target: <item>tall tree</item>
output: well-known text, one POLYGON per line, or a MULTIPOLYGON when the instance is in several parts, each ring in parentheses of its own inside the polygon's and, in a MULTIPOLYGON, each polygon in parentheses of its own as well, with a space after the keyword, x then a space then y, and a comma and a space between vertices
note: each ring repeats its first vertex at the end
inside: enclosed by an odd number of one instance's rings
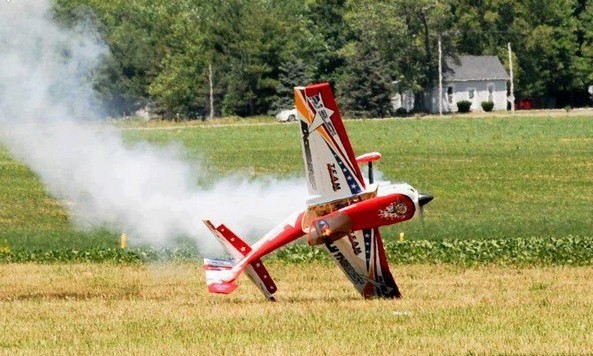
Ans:
MULTIPOLYGON (((577 77, 582 81, 576 84, 586 89, 593 84, 593 0, 580 0, 575 13, 578 23, 577 42, 578 48, 577 52, 576 67, 577 77)), ((593 97, 584 101, 591 106, 593 97)))
MULTIPOLYGON (((576 0, 541 1, 531 0, 527 1, 505 0, 482 0, 477 2, 472 0, 452 0, 452 12, 454 16, 453 33, 457 36, 459 52, 463 54, 484 54, 497 55, 506 60, 506 44, 511 41, 515 55, 516 90, 519 96, 538 97, 568 97, 573 90, 579 86, 578 63, 578 24, 575 14, 580 3, 576 0)), ((546 103, 542 101, 542 105, 550 105, 554 102, 546 103)))
POLYGON ((345 114, 350 116, 359 118, 364 117, 385 117, 391 115, 391 81, 389 77, 388 70, 378 51, 369 44, 365 44, 358 47, 347 57, 347 66, 344 74, 338 84, 338 89, 342 102, 342 107, 345 114))
MULTIPOLYGON (((437 80, 438 57, 437 55, 439 35, 445 32, 449 23, 447 5, 428 0, 413 1, 409 0, 349 0, 346 18, 357 38, 350 45, 357 46, 364 44, 369 44, 378 51, 387 68, 388 72, 383 74, 398 82, 400 87, 412 90, 418 97, 417 101, 420 110, 423 94, 434 86, 437 80)), ((452 53, 451 41, 445 37, 444 46, 445 53, 452 53)))
POLYGON ((158 66, 158 73, 149 85, 148 90, 153 101, 166 117, 171 118, 181 116, 185 118, 205 117, 208 105, 208 90, 207 83, 208 67, 204 34, 202 30, 203 26, 201 17, 203 13, 190 2, 186 0, 185 2, 176 2, 175 6, 168 6, 161 9, 161 21, 166 20, 168 24, 167 31, 161 35, 167 40, 166 45, 162 50, 162 56, 158 66))
POLYGON ((279 60, 282 50, 283 39, 280 29, 280 22, 276 13, 276 9, 271 3, 259 2, 246 2, 239 0, 219 1, 214 12, 215 19, 209 23, 209 45, 213 50, 217 72, 223 74, 217 78, 224 88, 223 113, 229 115, 251 115, 268 111, 273 100, 277 83, 279 60))
MULTIPOLYGON (((209 110, 208 66, 212 65, 214 72, 214 99, 220 115, 250 115, 268 113, 289 105, 291 87, 313 81, 328 81, 340 88, 346 88, 341 79, 356 88, 354 73, 378 74, 387 81, 398 82, 400 87, 414 91, 420 104, 424 93, 437 83, 437 42, 441 37, 445 56, 457 54, 497 55, 506 63, 506 44, 513 43, 517 96, 558 98, 556 104, 581 103, 587 86, 593 83, 593 0, 441 0, 304 0, 284 1, 262 0, 247 1, 239 0, 133 0, 54 0, 54 16, 70 27, 81 21, 91 21, 110 49, 94 80, 99 97, 109 105, 112 114, 127 113, 146 105, 154 106, 166 117, 205 115, 209 110)), ((338 95, 347 94, 347 90, 339 90, 338 95)), ((354 110, 374 111, 359 107, 354 110)))
POLYGON ((346 0, 306 0, 306 25, 310 50, 310 55, 315 67, 314 79, 317 81, 327 81, 334 84, 338 78, 339 72, 345 63, 345 59, 340 50, 352 39, 352 34, 348 25, 344 20, 346 8, 346 0))
POLYGON ((288 60, 279 65, 279 77, 278 84, 276 88, 276 92, 277 98, 271 107, 272 111, 272 114, 283 109, 292 108, 294 105, 294 101, 293 88, 297 86, 303 86, 312 83, 312 70, 306 65, 304 60, 293 55, 291 55, 288 60))

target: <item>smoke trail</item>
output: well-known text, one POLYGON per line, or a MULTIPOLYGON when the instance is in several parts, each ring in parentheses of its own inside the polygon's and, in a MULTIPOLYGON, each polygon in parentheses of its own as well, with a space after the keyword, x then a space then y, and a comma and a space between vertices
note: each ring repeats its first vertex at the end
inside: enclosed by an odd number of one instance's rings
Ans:
POLYGON ((51 194, 64 202, 74 222, 81 228, 107 227, 116 232, 124 231, 143 242, 162 245, 179 236, 195 237, 204 252, 212 251, 209 238, 199 218, 207 217, 226 222, 240 233, 255 238, 304 204, 305 186, 302 180, 278 180, 267 178, 255 182, 237 177, 225 178, 207 189, 196 187, 196 176, 207 174, 198 163, 190 164, 182 160, 182 149, 175 146, 156 148, 144 143, 129 145, 124 142, 119 131, 88 119, 98 119, 98 115, 89 78, 90 72, 107 50, 94 32, 66 30, 53 23, 49 17, 50 1, 15 1, 0 6, 0 139, 13 156, 29 165, 39 176, 51 194))

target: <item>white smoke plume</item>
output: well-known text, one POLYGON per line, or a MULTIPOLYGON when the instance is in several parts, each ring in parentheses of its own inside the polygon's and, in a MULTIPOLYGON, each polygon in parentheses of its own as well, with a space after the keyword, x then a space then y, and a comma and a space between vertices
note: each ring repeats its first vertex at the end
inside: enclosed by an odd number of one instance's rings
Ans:
POLYGON ((294 211, 303 207, 307 195, 303 179, 282 180, 267 178, 254 181, 239 177, 223 178, 207 189, 197 186, 197 176, 206 174, 199 162, 189 163, 182 159, 183 149, 178 147, 153 147, 146 143, 126 144, 118 130, 94 120, 100 117, 95 108, 89 73, 108 49, 91 30, 77 31, 64 29, 53 22, 49 14, 50 6, 49 0, 15 1, 0 4, 0 141, 14 157, 26 163, 41 179, 50 193, 64 203, 76 225, 81 228, 107 227, 115 232, 127 232, 131 240, 157 245, 166 245, 179 236, 194 238, 203 252, 216 251, 211 244, 213 240, 201 222, 201 218, 212 218, 215 222, 223 222, 250 240, 254 240, 294 211))

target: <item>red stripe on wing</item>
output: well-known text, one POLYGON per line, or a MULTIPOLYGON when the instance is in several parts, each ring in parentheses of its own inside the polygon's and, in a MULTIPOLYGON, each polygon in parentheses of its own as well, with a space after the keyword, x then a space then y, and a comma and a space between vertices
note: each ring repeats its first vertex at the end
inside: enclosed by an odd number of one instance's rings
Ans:
POLYGON ((223 237, 238 251, 243 255, 247 255, 251 251, 251 247, 235 234, 223 224, 222 224, 215 229, 220 232, 223 237))

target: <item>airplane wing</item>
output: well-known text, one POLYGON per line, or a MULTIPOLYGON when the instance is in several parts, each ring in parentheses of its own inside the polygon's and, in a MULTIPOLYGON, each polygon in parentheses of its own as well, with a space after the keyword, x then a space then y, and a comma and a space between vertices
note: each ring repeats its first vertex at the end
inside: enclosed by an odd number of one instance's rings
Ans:
POLYGON ((345 198, 361 193, 365 190, 364 180, 357 162, 331 89, 328 82, 314 85, 294 88, 295 104, 302 133, 302 149, 309 194, 308 206, 314 205, 345 198))
POLYGON ((360 293, 366 298, 376 297, 387 298, 401 298, 401 294, 397 285, 390 271, 382 241, 378 228, 373 229, 356 231, 333 242, 329 241, 323 245, 329 253, 336 261, 338 265, 360 293))

